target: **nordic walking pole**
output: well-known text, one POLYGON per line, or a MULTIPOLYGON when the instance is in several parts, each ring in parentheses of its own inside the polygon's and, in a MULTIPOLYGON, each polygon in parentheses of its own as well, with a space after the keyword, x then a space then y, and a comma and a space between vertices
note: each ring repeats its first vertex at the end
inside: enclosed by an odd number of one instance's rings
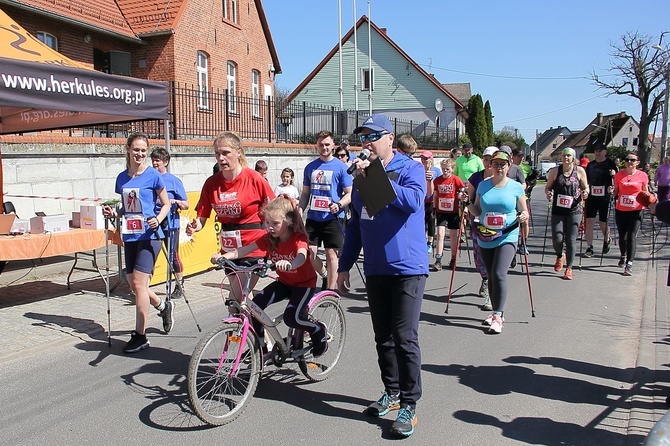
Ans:
MULTIPOLYGON (((586 213, 582 212, 582 221, 581 225, 584 229, 584 231, 580 240, 580 246, 579 263, 578 267, 581 272, 582 269, 582 262, 583 254, 582 256, 583 244, 586 233, 585 226, 585 214, 586 213)), ((579 227, 578 229, 578 234, 579 232, 579 227)))
POLYGON ((549 219, 551 211, 551 200, 548 201, 547 212, 547 216, 545 224, 545 230, 543 246, 542 252, 542 256, 540 264, 541 268, 544 264, 544 260, 546 247, 547 236, 547 232, 549 223, 549 219))
MULTIPOLYGON (((524 249, 524 259, 527 279, 528 285, 531 310, 531 316, 535 318, 535 313, 532 293, 532 289, 530 275, 528 260, 528 250, 524 249)), ((525 232, 522 226, 521 230, 522 234, 522 241, 524 248, 526 247, 525 242, 526 244, 525 232)))
POLYGON ((111 347, 112 346, 111 339, 111 311, 110 296, 109 259, 109 218, 105 216, 105 229, 104 233, 105 241, 105 268, 106 272, 105 279, 105 289, 107 308, 107 322, 108 342, 108 346, 111 347))
MULTIPOLYGON (((181 291, 185 302, 193 318, 197 328, 199 332, 203 332, 191 307, 185 292, 181 283, 179 280, 175 281, 175 282, 181 291)), ((166 262, 168 266, 169 274, 174 275, 174 271, 173 266, 170 262, 170 258, 164 243, 160 239, 161 250, 166 258, 166 262)), ((158 235, 158 227, 153 230, 158 235)))
MULTIPOLYGON (((609 220, 611 212, 612 205, 612 201, 610 198, 608 205, 608 209, 607 218, 605 222, 607 230, 608 238, 610 240, 610 244, 611 244, 612 238, 612 232, 609 227, 609 220)), ((605 245, 603 243, 603 249, 601 250, 600 265, 602 267, 603 260, 604 254, 604 249, 605 245)))
MULTIPOLYGON (((449 314, 448 313, 450 301, 452 294, 453 281, 454 279, 456 268, 457 259, 458 255, 451 257, 455 260, 452 268, 450 282, 449 286, 448 299, 446 306, 445 313, 449 314)), ((457 254, 460 250, 460 237, 462 233, 463 227, 462 225, 459 225, 456 248, 457 254)))

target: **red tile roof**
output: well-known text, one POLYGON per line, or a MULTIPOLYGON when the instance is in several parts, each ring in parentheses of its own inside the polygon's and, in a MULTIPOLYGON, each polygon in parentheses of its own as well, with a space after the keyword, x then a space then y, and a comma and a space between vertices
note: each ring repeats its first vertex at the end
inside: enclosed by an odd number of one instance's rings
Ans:
POLYGON ((114 0, 14 0, 7 3, 15 6, 38 10, 94 27, 104 29, 123 36, 135 38, 137 37, 129 25, 121 11, 114 0))

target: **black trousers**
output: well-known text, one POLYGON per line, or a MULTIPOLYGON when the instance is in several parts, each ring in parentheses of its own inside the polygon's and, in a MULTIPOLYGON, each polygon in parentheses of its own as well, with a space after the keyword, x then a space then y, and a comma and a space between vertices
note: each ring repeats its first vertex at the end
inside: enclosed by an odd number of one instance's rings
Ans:
POLYGON ((368 300, 374 333, 381 378, 386 390, 392 394, 399 394, 400 402, 414 407, 422 395, 421 376, 421 356, 418 338, 418 331, 422 300, 427 277, 421 275, 411 276, 371 275, 366 277, 368 300))

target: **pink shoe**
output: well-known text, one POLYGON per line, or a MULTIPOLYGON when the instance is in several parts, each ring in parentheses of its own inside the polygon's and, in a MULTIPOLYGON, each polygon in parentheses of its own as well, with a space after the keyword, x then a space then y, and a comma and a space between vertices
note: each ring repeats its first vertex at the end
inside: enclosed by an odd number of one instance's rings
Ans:
POLYGON ((488 332, 494 334, 499 334, 502 332, 503 326, 503 317, 500 315, 495 315, 494 313, 488 332))
POLYGON ((572 268, 571 267, 567 267, 563 278, 565 280, 572 280, 573 278, 572 268))

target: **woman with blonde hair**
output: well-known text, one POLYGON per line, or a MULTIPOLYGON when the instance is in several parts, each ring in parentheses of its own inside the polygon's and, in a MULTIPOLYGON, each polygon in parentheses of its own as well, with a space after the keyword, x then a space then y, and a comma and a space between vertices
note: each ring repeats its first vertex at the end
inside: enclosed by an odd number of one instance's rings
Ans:
MULTIPOLYGON (((230 252, 251 243, 265 234, 261 210, 275 196, 269 184, 258 172, 248 167, 245 156, 241 139, 234 132, 223 132, 213 142, 214 153, 219 167, 219 172, 209 177, 203 186, 198 203, 195 208, 197 217, 186 226, 187 236, 202 230, 213 209, 216 213, 216 217, 221 227, 218 236, 221 253, 230 252)), ((258 249, 248 253, 246 257, 236 260, 240 264, 250 264, 265 256, 265 250, 258 249)), ((231 297, 239 299, 242 295, 239 283, 233 280, 230 287, 231 297)), ((254 286, 258 278, 254 274, 251 285, 254 286)))

